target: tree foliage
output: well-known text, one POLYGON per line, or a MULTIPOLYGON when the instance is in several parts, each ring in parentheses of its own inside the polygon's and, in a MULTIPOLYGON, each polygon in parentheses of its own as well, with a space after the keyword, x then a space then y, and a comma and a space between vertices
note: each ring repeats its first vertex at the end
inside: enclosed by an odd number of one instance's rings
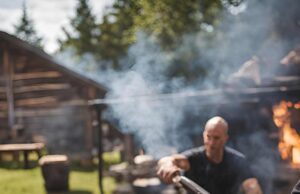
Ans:
POLYGON ((25 3, 23 4, 22 15, 18 24, 16 25, 15 26, 15 32, 14 34, 21 39, 27 42, 40 48, 43 48, 42 43, 42 38, 38 36, 34 27, 34 25, 33 20, 30 19, 27 13, 27 8, 25 3))
POLYGON ((191 33, 201 30, 201 24, 214 25, 217 23, 218 15, 222 7, 222 5, 219 0, 206 0, 202 1, 196 0, 187 0, 180 2, 181 3, 171 0, 155 1, 149 0, 116 0, 110 12, 103 16, 103 21, 100 25, 100 32, 99 44, 101 47, 100 56, 104 59, 112 60, 114 68, 119 66, 118 62, 119 58, 126 55, 128 47, 136 41, 136 32, 141 31, 145 32, 150 36, 155 37, 163 48, 168 50, 173 49, 180 44, 182 36, 187 33, 191 33))
POLYGON ((255 0, 183 0, 179 1, 169 0, 114 0, 113 6, 104 15, 101 23, 96 23, 86 0, 78 0, 76 15, 71 21, 74 33, 70 33, 65 30, 67 38, 62 44, 62 48, 72 46, 77 50, 78 54, 91 53, 99 59, 107 61, 114 69, 122 69, 120 59, 127 56, 128 48, 137 41, 137 35, 139 31, 144 32, 145 37, 156 41, 161 47, 161 52, 165 52, 172 57, 171 64, 162 64, 168 67, 168 77, 183 77, 187 82, 210 76, 214 79, 224 73, 228 66, 237 68, 252 55, 267 49, 273 40, 289 42, 295 45, 299 40, 299 5, 299 1, 291 0, 282 1, 278 0, 271 1, 255 0), (187 43, 189 36, 192 40, 187 43), (266 49, 262 49, 265 43, 266 49))
POLYGON ((66 38, 67 36, 66 40, 59 40, 60 44, 60 49, 63 50, 70 46, 76 49, 77 54, 81 55, 85 53, 94 53, 98 51, 97 46, 98 42, 97 41, 97 37, 99 34, 99 30, 96 23, 95 16, 92 14, 91 9, 88 4, 88 0, 78 0, 78 4, 76 8, 76 13, 75 17, 71 19, 71 28, 72 32, 70 32, 65 28, 63 28, 66 38))
POLYGON ((87 0, 79 0, 76 12, 76 16, 71 20, 71 25, 75 33, 71 33, 64 29, 66 37, 66 41, 60 41, 62 50, 67 46, 71 46, 75 48, 79 55, 87 52, 95 54, 98 58, 106 60, 111 60, 114 68, 119 68, 118 60, 122 57, 126 55, 128 47, 136 41, 136 33, 139 31, 147 32, 150 36, 156 37, 162 47, 168 49, 176 47, 180 40, 183 34, 201 30, 201 24, 204 23, 211 25, 215 24, 221 5, 220 0, 187 0, 180 2, 169 0, 158 1, 146 0, 116 0, 110 10, 103 17, 101 24, 96 24, 94 17, 91 13, 87 0))
POLYGON ((99 57, 106 60, 112 60, 113 68, 120 68, 119 66, 118 59, 126 55, 128 47, 135 41, 135 17, 138 15, 140 8, 136 0, 116 0, 110 12, 104 15, 102 23, 98 25, 101 32, 98 40, 100 48, 100 52, 98 54, 99 57))
POLYGON ((175 43, 180 43, 180 40, 183 34, 189 33, 201 30, 201 24, 205 23, 210 25, 214 24, 217 18, 221 5, 219 0, 205 0, 201 1, 197 0, 188 0, 177 2, 179 1, 168 0, 160 1, 144 0, 140 0, 140 5, 142 10, 142 14, 137 17, 137 25, 151 34, 158 38, 161 44, 165 48, 171 48, 177 44, 175 43))

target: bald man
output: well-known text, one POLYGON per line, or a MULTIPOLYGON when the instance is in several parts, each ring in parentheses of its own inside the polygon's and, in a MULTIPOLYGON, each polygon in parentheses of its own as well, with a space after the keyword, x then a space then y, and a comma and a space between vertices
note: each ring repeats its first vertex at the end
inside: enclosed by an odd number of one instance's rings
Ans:
POLYGON ((157 174, 163 182, 170 184, 173 183, 173 178, 183 170, 185 176, 186 176, 204 188, 211 194, 235 194, 239 193, 252 194, 262 194, 260 186, 257 180, 252 173, 243 154, 235 150, 225 146, 228 139, 228 124, 223 118, 216 116, 207 121, 203 134, 204 146, 185 151, 183 153, 165 157, 159 160, 157 174))

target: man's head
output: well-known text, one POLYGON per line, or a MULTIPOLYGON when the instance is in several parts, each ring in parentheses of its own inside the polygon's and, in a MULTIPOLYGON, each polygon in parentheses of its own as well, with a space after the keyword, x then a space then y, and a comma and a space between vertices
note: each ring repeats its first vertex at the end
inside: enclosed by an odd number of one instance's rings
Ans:
POLYGON ((228 139, 228 125, 226 121, 222 118, 218 116, 217 116, 208 120, 205 126, 204 132, 203 134, 205 150, 206 150, 206 154, 209 158, 222 157, 224 147, 228 139))

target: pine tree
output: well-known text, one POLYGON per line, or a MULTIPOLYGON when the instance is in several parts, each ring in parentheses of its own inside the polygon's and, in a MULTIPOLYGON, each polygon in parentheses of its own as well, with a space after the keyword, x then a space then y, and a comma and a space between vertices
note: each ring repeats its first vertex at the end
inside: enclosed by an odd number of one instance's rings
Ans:
POLYGON ((112 67, 115 69, 121 68, 119 65, 119 59, 127 54, 128 47, 135 42, 135 18, 138 14, 140 9, 138 4, 136 0, 115 0, 112 8, 110 12, 103 16, 103 20, 99 27, 101 33, 99 37, 99 44, 100 52, 97 54, 103 59, 112 61, 112 67))
POLYGON ((59 40, 60 46, 60 50, 64 50, 68 47, 73 47, 76 51, 78 55, 81 55, 85 53, 95 53, 97 50, 97 36, 99 33, 94 15, 92 14, 91 9, 88 4, 88 0, 79 0, 78 3, 76 10, 76 15, 75 17, 71 19, 71 24, 72 32, 74 32, 75 33, 71 33, 65 28, 63 28, 66 38, 67 36, 66 40, 59 40))
POLYGON ((141 14, 136 17, 136 22, 137 26, 152 35, 158 38, 160 42, 162 47, 166 49, 175 48, 181 44, 180 40, 181 40, 182 35, 199 31, 201 31, 201 25, 203 24, 214 25, 222 8, 220 0, 204 0, 200 1, 196 0, 186 0, 179 3, 173 0, 156 1, 150 0, 140 0, 140 3, 142 11, 141 14))
POLYGON ((38 36, 35 29, 34 28, 34 24, 32 20, 28 17, 27 10, 25 2, 24 1, 23 8, 23 13, 21 18, 19 22, 19 24, 15 25, 15 32, 14 34, 21 39, 25 41, 42 49, 43 49, 42 42, 42 38, 38 36))

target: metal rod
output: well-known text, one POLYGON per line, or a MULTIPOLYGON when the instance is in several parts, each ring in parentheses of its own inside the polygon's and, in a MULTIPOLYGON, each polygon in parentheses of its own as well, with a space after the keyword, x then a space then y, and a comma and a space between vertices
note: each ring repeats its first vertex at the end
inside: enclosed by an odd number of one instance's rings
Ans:
POLYGON ((192 192, 196 194, 208 194, 210 193, 196 183, 188 178, 184 176, 177 176, 173 178, 173 182, 176 184, 178 184, 185 188, 187 190, 192 192))
POLYGON ((219 89, 205 90, 190 92, 173 93, 165 94, 146 95, 142 96, 134 96, 124 97, 112 99, 98 99, 90 100, 89 103, 90 105, 101 104, 105 104, 109 105, 118 104, 133 103, 145 101, 154 101, 169 100, 174 99, 176 100, 186 98, 202 98, 206 100, 211 97, 218 97, 222 98, 227 96, 236 95, 236 94, 249 96, 254 95, 266 95, 276 93, 281 93, 285 94, 288 92, 295 92, 300 91, 300 87, 298 85, 294 86, 272 86, 260 87, 256 87, 237 89, 227 88, 229 89, 219 89))

